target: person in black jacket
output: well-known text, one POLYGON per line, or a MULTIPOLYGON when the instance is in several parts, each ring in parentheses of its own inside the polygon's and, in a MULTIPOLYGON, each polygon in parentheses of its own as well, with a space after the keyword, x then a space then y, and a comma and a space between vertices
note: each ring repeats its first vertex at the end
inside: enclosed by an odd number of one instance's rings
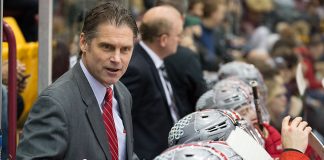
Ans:
MULTIPOLYGON (((206 81, 203 78, 202 68, 199 59, 199 55, 190 49, 186 46, 179 45, 176 53, 169 56, 164 60, 166 69, 169 75, 170 81, 175 91, 175 93, 179 98, 180 102, 181 100, 182 107, 187 108, 190 112, 194 112, 196 103, 198 99, 201 95, 207 91, 206 81)), ((184 18, 188 7, 187 0, 176 0, 178 1, 170 0, 157 0, 156 3, 157 6, 166 5, 172 6, 180 12, 184 18)), ((184 39, 182 37, 181 41, 184 39)))
POLYGON ((168 56, 176 52, 182 31, 183 21, 179 12, 172 7, 168 6, 160 6, 152 8, 145 13, 140 28, 142 35, 142 40, 136 45, 128 68, 121 80, 126 86, 132 95, 133 101, 132 115, 134 130, 134 146, 135 152, 140 159, 152 159, 168 147, 168 133, 175 122, 181 117, 189 113, 185 108, 182 108, 176 96, 168 78, 168 74, 165 70, 163 59, 168 56))

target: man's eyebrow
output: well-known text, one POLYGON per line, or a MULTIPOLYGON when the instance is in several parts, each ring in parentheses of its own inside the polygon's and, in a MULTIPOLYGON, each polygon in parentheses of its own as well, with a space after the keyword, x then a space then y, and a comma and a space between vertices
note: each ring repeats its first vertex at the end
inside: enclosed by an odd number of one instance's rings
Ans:
POLYGON ((126 47, 131 48, 134 46, 130 44, 130 45, 127 44, 121 47, 126 47))
POLYGON ((102 42, 97 43, 100 45, 104 45, 115 46, 114 44, 107 42, 102 41, 102 42))
MULTIPOLYGON (((102 45, 107 45, 115 47, 117 45, 112 43, 106 42, 100 42, 97 44, 102 45)), ((120 47, 126 48, 125 47, 131 48, 134 46, 131 44, 126 44, 120 47)))
MULTIPOLYGON (((106 31, 90 31, 83 34, 88 35, 100 34, 104 34, 108 32, 106 31)), ((137 38, 139 37, 136 37, 134 34, 133 38, 137 38)))

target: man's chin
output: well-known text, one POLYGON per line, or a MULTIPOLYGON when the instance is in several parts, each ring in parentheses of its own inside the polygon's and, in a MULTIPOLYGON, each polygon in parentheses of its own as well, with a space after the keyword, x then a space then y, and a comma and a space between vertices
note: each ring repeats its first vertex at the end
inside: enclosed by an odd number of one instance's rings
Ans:
POLYGON ((110 80, 106 80, 105 79, 104 84, 106 87, 109 86, 116 84, 118 81, 118 79, 108 79, 110 80))

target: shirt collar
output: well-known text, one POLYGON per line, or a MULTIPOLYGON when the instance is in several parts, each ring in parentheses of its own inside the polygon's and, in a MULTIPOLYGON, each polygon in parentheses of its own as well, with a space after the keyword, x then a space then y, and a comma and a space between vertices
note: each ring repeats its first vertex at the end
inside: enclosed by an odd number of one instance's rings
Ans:
MULTIPOLYGON (((83 63, 83 62, 84 61, 80 60, 80 64, 81 68, 85 75, 92 89, 93 93, 94 93, 99 106, 101 106, 102 103, 104 99, 106 92, 106 87, 94 78, 89 72, 83 63)), ((113 85, 108 86, 111 87, 113 92, 113 85)))
POLYGON ((158 69, 162 66, 163 62, 163 60, 151 49, 142 41, 139 42, 139 43, 148 54, 153 61, 157 69, 158 69))

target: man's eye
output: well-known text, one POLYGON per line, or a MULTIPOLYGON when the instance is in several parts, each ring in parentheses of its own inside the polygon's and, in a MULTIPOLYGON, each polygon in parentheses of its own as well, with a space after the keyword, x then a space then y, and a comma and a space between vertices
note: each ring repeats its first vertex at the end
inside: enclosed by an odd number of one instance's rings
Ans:
POLYGON ((123 49, 122 47, 122 52, 130 52, 132 50, 128 47, 124 47, 123 49))
POLYGON ((110 50, 109 51, 114 49, 114 47, 110 45, 105 44, 101 44, 103 45, 100 45, 102 49, 106 50, 110 50))

